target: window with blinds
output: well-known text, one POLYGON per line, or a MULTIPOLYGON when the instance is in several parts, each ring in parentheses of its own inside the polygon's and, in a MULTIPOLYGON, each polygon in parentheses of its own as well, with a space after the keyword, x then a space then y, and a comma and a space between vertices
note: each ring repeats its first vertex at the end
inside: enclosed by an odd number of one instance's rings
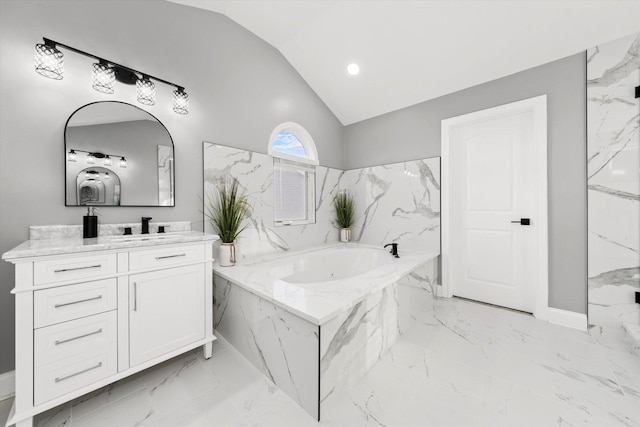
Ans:
POLYGON ((274 220, 276 225, 306 224, 315 222, 315 166, 307 164, 274 157, 273 193, 274 195, 274 220))

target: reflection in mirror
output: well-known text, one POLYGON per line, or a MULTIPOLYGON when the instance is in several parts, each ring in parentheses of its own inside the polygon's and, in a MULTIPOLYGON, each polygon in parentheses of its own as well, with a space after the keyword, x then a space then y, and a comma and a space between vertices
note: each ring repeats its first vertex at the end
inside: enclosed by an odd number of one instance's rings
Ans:
POLYGON ((88 104, 75 111, 68 120, 65 130, 66 188, 66 206, 174 206, 174 155, 173 142, 169 133, 162 123, 149 113, 135 106, 120 102, 108 101, 88 104))
POLYGON ((78 204, 83 206, 100 205, 109 205, 120 206, 120 190, 121 186, 119 176, 112 171, 108 169, 100 167, 91 167, 83 170, 79 173, 76 180, 78 204))

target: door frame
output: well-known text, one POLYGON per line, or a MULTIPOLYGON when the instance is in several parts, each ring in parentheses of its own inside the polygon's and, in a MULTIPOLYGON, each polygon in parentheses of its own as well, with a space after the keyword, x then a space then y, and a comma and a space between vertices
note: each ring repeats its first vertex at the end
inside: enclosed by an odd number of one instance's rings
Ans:
POLYGON ((450 165, 452 129, 456 126, 504 114, 532 111, 534 122, 534 133, 533 138, 536 153, 535 160, 538 173, 538 182, 536 198, 540 202, 535 217, 539 226, 536 238, 538 242, 538 264, 535 292, 534 317, 547 321, 548 315, 548 295, 549 291, 548 262, 548 202, 547 195, 548 191, 547 182, 547 99, 546 95, 534 97, 442 120, 441 125, 441 243, 442 283, 440 295, 449 298, 453 296, 455 286, 450 280, 452 267, 450 263, 450 244, 452 225, 449 220, 451 203, 449 186, 451 175, 450 165))

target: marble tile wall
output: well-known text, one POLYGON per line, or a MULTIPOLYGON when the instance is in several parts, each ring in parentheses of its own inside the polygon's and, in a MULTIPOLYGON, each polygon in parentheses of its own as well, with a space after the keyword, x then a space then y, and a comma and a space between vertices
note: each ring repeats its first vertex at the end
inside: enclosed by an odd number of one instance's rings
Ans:
MULTIPOLYGON (((237 242, 238 254, 241 258, 259 254, 331 243, 338 241, 338 230, 331 225, 332 211, 332 200, 339 190, 339 182, 345 172, 339 170, 320 166, 316 167, 316 223, 300 226, 275 227, 273 217, 273 190, 272 185, 273 161, 272 156, 204 142, 204 202, 206 207, 214 193, 216 183, 219 179, 228 176, 237 178, 241 187, 247 196, 252 207, 250 225, 242 234, 237 242)), ((212 231, 210 224, 205 220, 205 231, 212 231)))
POLYGON ((621 323, 640 324, 640 305, 634 303, 634 292, 640 290, 640 177, 640 99, 634 97, 634 88, 640 84, 640 34, 631 36, 589 49, 587 53, 587 124, 588 132, 587 155, 588 204, 588 322, 593 325, 620 327, 621 323))
MULTIPOLYGON (((243 232, 237 244, 239 256, 243 257, 283 250, 314 246, 338 241, 338 231, 332 224, 333 211, 332 202, 337 192, 346 189, 355 196, 358 221, 352 232, 352 241, 378 246, 391 242, 398 242, 401 249, 440 250, 440 161, 439 157, 345 171, 320 166, 316 167, 316 223, 303 226, 273 227, 273 196, 272 183, 273 165, 271 156, 204 142, 204 204, 209 203, 218 179, 227 176, 232 176, 238 179, 253 207, 250 226, 243 232)), ((205 231, 212 231, 210 226, 205 220, 205 231)))
POLYGON ((431 158, 346 171, 346 187, 355 194, 359 220, 352 234, 355 241, 376 246, 396 241, 400 248, 427 250, 440 250, 440 157, 431 158))

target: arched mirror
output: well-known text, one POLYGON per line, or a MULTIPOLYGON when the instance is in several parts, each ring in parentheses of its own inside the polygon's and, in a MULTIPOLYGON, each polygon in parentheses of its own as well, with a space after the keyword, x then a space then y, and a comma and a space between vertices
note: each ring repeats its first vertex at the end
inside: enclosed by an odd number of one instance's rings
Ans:
POLYGON ((68 120, 65 129, 65 161, 66 165, 65 196, 65 206, 174 206, 174 150, 172 138, 165 126, 151 114, 133 105, 112 101, 90 103, 75 111, 68 120))

